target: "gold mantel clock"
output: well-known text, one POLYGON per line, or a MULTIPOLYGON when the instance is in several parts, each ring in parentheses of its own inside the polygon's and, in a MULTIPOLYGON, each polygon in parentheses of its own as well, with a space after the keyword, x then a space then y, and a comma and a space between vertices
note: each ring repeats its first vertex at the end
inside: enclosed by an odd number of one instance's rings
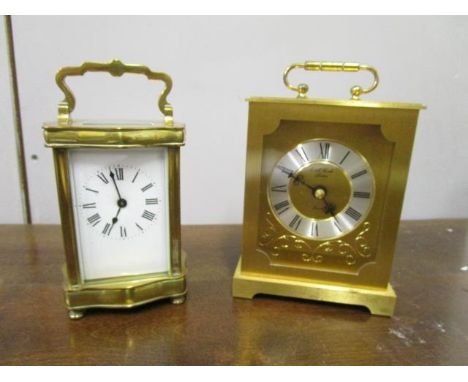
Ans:
POLYGON ((44 124, 43 128, 46 145, 53 149, 66 260, 66 280, 65 295, 70 318, 75 319, 82 317, 87 308, 128 308, 164 298, 169 298, 176 304, 184 302, 186 291, 184 256, 181 250, 179 184, 179 149, 184 143, 184 126, 173 122, 173 109, 167 101, 167 97, 172 87, 172 80, 167 74, 151 71, 147 66, 129 65, 115 60, 109 63, 85 63, 78 67, 63 68, 56 74, 56 82, 65 95, 64 101, 59 104, 58 121, 44 124), (106 72, 119 77, 126 73, 142 74, 150 80, 162 81, 165 87, 160 96, 158 106, 164 117, 164 122, 107 122, 87 120, 72 120, 70 114, 75 106, 75 98, 64 80, 68 76, 82 75, 88 72, 106 72))
POLYGON ((392 316, 397 296, 389 282, 395 245, 418 115, 423 105, 361 101, 360 96, 375 89, 378 84, 378 73, 373 67, 352 63, 307 62, 288 66, 282 79, 288 88, 298 93, 298 98, 249 98, 249 116, 242 253, 233 279, 233 293, 235 297, 252 298, 257 294, 268 294, 365 306, 374 314, 392 316), (368 71, 375 77, 372 84, 367 90, 357 85, 351 89, 352 100, 315 100, 306 98, 308 85, 292 86, 288 79, 290 71, 297 68, 313 71, 342 71, 347 72, 368 71))

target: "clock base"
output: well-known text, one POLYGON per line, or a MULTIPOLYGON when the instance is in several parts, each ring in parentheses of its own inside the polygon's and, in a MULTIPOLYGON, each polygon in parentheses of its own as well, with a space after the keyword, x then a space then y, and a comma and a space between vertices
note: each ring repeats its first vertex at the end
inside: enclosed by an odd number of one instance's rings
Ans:
POLYGON ((128 281, 118 280, 106 280, 99 282, 88 282, 75 289, 69 289, 65 290, 66 301, 68 309, 69 318, 75 320, 83 317, 87 309, 92 308, 131 308, 163 299, 170 299, 173 304, 181 304, 185 301, 185 297, 187 292, 185 274, 180 274, 176 276, 156 276, 141 280, 128 281))
POLYGON ((371 314, 392 317, 396 302, 396 295, 390 283, 387 288, 382 290, 378 289, 338 286, 309 282, 299 281, 285 278, 261 276, 250 274, 241 273, 240 268, 241 261, 240 259, 235 272, 233 282, 233 296, 235 297, 252 299, 255 295, 260 294, 283 296, 345 304, 363 306, 369 309, 371 314))

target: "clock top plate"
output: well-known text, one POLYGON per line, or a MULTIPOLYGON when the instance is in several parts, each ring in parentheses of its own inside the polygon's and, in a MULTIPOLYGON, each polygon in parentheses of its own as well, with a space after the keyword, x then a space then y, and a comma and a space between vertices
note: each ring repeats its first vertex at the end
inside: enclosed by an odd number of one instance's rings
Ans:
POLYGON ((414 103, 383 102, 377 101, 349 100, 325 99, 298 98, 276 97, 252 97, 247 99, 248 102, 255 103, 265 103, 294 104, 308 104, 323 105, 340 106, 372 108, 389 109, 402 109, 419 110, 426 109, 425 105, 414 103))

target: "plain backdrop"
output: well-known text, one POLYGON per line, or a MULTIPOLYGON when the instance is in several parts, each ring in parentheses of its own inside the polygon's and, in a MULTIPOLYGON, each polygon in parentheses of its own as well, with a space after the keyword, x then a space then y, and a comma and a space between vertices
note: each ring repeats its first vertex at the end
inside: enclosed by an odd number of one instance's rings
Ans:
MULTIPOLYGON (((379 71, 381 82, 377 90, 362 98, 366 100, 424 103, 429 109, 421 111, 403 211, 403 219, 468 218, 468 177, 466 169, 468 162, 468 17, 315 17, 309 16, 275 17, 181 17, 14 17, 13 26, 33 223, 59 223, 59 216, 51 149, 44 148, 41 128, 42 122, 56 119, 57 103, 63 98, 54 81, 55 72, 62 66, 79 65, 85 61, 109 61, 115 57, 127 63, 140 63, 172 75, 174 87, 169 99, 175 110, 175 120, 186 123, 186 145, 182 150, 182 223, 188 224, 242 223, 247 121, 247 98, 251 96, 295 96, 282 84, 282 72, 288 64, 310 60, 360 62, 375 66, 379 71)), ((115 118, 161 119, 155 100, 162 86, 138 76, 111 77, 105 74, 89 74, 68 80, 78 100, 74 118, 115 118)), ((0 137, 6 150, 2 150, 2 175, 11 185, 0 188, 0 222, 16 222, 21 220, 13 129, 9 117, 2 118, 0 137)), ((293 82, 308 82, 311 98, 349 99, 349 88, 355 84, 368 85, 371 79, 367 73, 298 73, 290 75, 293 82)), ((1 92, 5 92, 5 61, 0 60, 1 92)), ((2 112, 7 96, 2 93, 2 112)))
POLYGON ((1 146, 0 151, 0 175, 1 179, 0 186, 0 223, 22 223, 23 219, 18 166, 14 125, 13 102, 12 94, 9 89, 11 84, 6 36, 5 31, 5 20, 2 16, 0 19, 0 142, 1 146))

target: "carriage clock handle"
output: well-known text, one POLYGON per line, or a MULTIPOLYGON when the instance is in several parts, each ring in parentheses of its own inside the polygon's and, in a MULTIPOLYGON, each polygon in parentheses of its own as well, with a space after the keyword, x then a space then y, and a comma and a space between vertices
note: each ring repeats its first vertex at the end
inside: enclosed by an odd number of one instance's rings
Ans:
POLYGON ((360 86, 354 86, 350 89, 351 95, 351 99, 355 100, 359 100, 361 95, 369 93, 377 87, 379 83, 379 78, 377 70, 371 66, 363 64, 355 63, 324 62, 312 61, 307 61, 304 63, 299 63, 293 64, 287 67, 283 74, 283 80, 285 85, 291 90, 298 92, 298 98, 305 98, 310 86, 306 84, 300 84, 296 86, 290 84, 288 77, 289 73, 294 69, 300 68, 309 71, 346 72, 355 72, 363 70, 369 71, 373 76, 373 82, 371 86, 365 89, 360 86))
POLYGON ((143 74, 150 80, 159 80, 164 82, 165 86, 159 97, 158 104, 159 109, 164 116, 164 124, 169 127, 173 126, 173 107, 167 102, 167 97, 172 88, 172 79, 168 74, 161 72, 155 72, 151 70, 146 66, 133 64, 125 64, 118 60, 114 60, 108 63, 86 62, 80 66, 74 67, 65 67, 59 70, 56 75, 56 82, 58 86, 63 92, 65 97, 63 101, 58 104, 58 119, 59 125, 69 125, 71 112, 74 110, 76 103, 75 98, 71 90, 65 82, 65 78, 69 76, 79 76, 83 75, 87 72, 106 72, 116 77, 119 77, 126 73, 139 74, 143 74))

